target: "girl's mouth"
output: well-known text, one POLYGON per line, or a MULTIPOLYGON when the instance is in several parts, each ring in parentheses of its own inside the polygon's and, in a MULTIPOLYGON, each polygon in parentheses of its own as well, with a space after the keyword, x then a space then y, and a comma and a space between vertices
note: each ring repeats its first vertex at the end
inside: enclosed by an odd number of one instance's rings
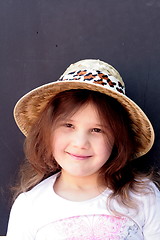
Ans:
POLYGON ((78 160, 85 160, 91 157, 91 155, 84 155, 74 154, 67 152, 67 154, 74 158, 78 160))

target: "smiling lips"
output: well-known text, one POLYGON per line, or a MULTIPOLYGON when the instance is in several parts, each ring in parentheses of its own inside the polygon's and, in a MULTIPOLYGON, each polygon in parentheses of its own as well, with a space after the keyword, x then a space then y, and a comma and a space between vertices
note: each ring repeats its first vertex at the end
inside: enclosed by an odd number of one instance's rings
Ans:
POLYGON ((91 157, 91 155, 80 155, 74 154, 67 152, 67 154, 74 158, 78 160, 86 160, 86 159, 91 157))

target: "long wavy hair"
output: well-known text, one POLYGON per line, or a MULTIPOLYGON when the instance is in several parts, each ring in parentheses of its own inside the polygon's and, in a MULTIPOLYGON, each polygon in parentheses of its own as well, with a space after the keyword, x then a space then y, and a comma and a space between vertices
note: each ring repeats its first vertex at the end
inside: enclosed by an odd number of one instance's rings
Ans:
POLYGON ((114 140, 114 144, 111 155, 102 168, 100 169, 99 178, 103 179, 106 186, 112 190, 111 199, 115 197, 123 204, 130 207, 135 207, 134 201, 130 198, 130 191, 137 192, 143 191, 146 181, 142 181, 142 176, 148 176, 147 175, 139 173, 134 160, 132 158, 136 149, 138 148, 136 138, 133 130, 132 129, 132 123, 128 115, 128 114, 118 101, 102 93, 86 90, 76 89, 62 92, 56 95, 48 104, 38 119, 32 127, 26 138, 24 145, 24 150, 26 158, 20 170, 20 183, 15 188, 15 197, 21 193, 29 190, 46 178, 60 171, 61 169, 52 155, 51 144, 51 135, 56 127, 56 123, 60 120, 64 119, 69 116, 74 114, 81 107, 89 103, 94 104, 97 110, 103 125, 109 124, 114 140))

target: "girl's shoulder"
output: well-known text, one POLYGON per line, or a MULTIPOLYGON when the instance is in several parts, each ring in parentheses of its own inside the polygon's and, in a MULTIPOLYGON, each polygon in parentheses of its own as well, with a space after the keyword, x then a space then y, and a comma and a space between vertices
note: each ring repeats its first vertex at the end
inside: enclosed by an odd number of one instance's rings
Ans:
POLYGON ((139 200, 143 203, 144 207, 146 204, 146 206, 152 204, 158 204, 160 208, 160 191, 154 182, 146 178, 144 179, 140 182, 140 186, 136 194, 135 191, 132 196, 136 198, 138 202, 139 200))
POLYGON ((159 239, 160 233, 160 213, 159 208, 160 210, 160 192, 158 188, 152 181, 148 181, 147 184, 147 186, 143 193, 140 197, 141 199, 141 203, 143 203, 139 205, 140 207, 138 215, 138 218, 141 219, 143 218, 143 230, 144 236, 147 239, 159 239), (147 238, 148 235, 151 238, 147 238), (144 207, 141 208, 141 205, 142 206, 144 207), (153 236, 152 234, 153 232, 153 236))
POLYGON ((16 202, 20 202, 27 201, 31 203, 38 199, 40 200, 49 195, 53 193, 53 186, 57 177, 58 173, 55 174, 45 179, 39 183, 34 187, 30 190, 26 192, 21 193, 18 197, 17 196, 16 202))

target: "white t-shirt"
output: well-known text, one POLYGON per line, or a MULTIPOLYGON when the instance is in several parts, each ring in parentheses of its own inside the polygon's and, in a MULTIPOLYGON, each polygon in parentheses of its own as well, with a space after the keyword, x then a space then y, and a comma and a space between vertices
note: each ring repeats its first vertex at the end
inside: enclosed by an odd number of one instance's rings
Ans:
POLYGON ((56 174, 46 179, 29 191, 25 193, 20 194, 14 203, 11 210, 7 235, 9 240, 78 240, 143 240, 160 240, 160 193, 152 183, 155 194, 139 195, 135 197, 139 205, 139 211, 137 212, 131 209, 124 208, 118 205, 117 201, 112 201, 113 204, 116 210, 121 212, 124 216, 116 216, 107 210, 107 197, 111 191, 108 189, 98 196, 87 201, 75 202, 67 200, 57 195, 54 191, 53 186, 57 176, 56 174))

